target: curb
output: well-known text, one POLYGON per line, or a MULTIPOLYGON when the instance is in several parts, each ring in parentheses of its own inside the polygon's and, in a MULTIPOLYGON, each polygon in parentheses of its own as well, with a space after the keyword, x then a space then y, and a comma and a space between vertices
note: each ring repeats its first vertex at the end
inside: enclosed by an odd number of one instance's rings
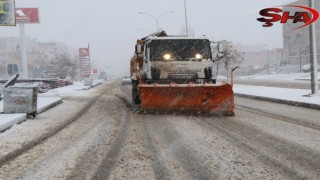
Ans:
MULTIPOLYGON (((302 81, 311 81, 311 79, 297 79, 299 78, 293 80, 302 81)), ((320 79, 317 80, 320 82, 320 79)))
POLYGON ((0 133, 4 132, 12 127, 16 124, 19 124, 27 120, 27 114, 21 114, 21 116, 17 118, 16 118, 12 121, 9 122, 11 123, 6 123, 2 125, 0 125, 0 133))
POLYGON ((37 110, 37 113, 40 114, 58 105, 64 102, 63 101, 61 98, 60 100, 56 101, 55 102, 48 105, 37 110))
POLYGON ((100 82, 94 85, 83 88, 82 90, 88 90, 102 84, 102 82, 100 82))
MULTIPOLYGON (((5 125, 4 124, 1 128, 0 126, 0 133, 1 133, 11 128, 12 127, 16 124, 18 124, 23 122, 27 120, 28 120, 27 114, 26 113, 22 113, 22 114, 26 114, 22 117, 16 118, 15 120, 11 121, 5 125)), ((37 114, 40 114, 64 102, 63 101, 62 99, 61 99, 58 100, 48 105, 41 108, 37 109, 37 114)))
POLYGON ((91 86, 89 89, 90 89, 102 84, 102 82, 100 82, 96 84, 91 86))
POLYGON ((320 110, 320 105, 307 103, 294 101, 289 100, 285 100, 272 98, 259 96, 243 94, 239 93, 234 93, 235 96, 241 97, 254 99, 259 100, 272 102, 281 104, 285 104, 294 106, 308 108, 313 109, 320 110))

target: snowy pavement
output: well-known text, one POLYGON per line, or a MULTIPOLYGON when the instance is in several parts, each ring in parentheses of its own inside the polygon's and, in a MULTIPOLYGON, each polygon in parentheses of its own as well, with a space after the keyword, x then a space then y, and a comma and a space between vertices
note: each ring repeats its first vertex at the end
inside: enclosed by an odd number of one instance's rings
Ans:
MULTIPOLYGON (((303 107, 320 108, 320 94, 315 96, 310 97, 306 97, 306 95, 310 94, 310 90, 298 89, 286 88, 270 87, 262 86, 240 85, 234 85, 234 91, 235 95, 264 100, 288 104, 301 106, 303 107)), ((38 95, 38 107, 37 112, 41 113, 49 109, 62 102, 61 98, 65 97, 76 96, 86 96, 86 90, 90 89, 90 86, 84 86, 83 82, 75 82, 74 85, 64 87, 51 90, 49 92, 38 95)), ((0 132, 10 127, 15 124, 26 120, 26 114, 0 114, 0 132)), ((101 79, 93 82, 93 87, 102 83, 101 79)), ((0 113, 3 112, 3 101, 0 101, 0 113)), ((290 77, 291 76, 282 75, 283 79, 290 77)), ((253 78, 264 78, 259 76, 260 77, 250 77, 253 78)), ((275 78, 280 78, 278 77, 272 76, 275 78)), ((301 77, 301 73, 299 76, 301 77)))
MULTIPOLYGON (((308 89, 289 88, 275 87, 270 87, 270 85, 263 85, 264 80, 268 80, 268 82, 273 82, 280 81, 284 83, 288 82, 292 83, 294 81, 299 84, 300 80, 310 80, 310 73, 294 73, 292 74, 265 75, 246 76, 240 77, 237 79, 250 80, 261 80, 261 84, 254 81, 252 85, 243 85, 235 84, 233 88, 235 95, 258 99, 287 104, 305 107, 311 108, 320 109, 320 94, 315 95, 311 96, 307 96, 312 92, 308 89)), ((300 85, 296 86, 299 87, 300 85)))
MULTIPOLYGON (((14 114, 0 114, 0 132, 5 130, 9 128, 15 124, 20 123, 26 120, 27 118, 27 114, 25 113, 16 113, 14 114)), ((57 105, 62 103, 62 99, 58 97, 39 97, 37 100, 37 113, 39 114, 57 105)), ((0 101, 0 113, 3 113, 3 101, 0 101)))
POLYGON ((40 94, 39 96, 43 97, 60 96, 58 97, 75 96, 82 96, 86 94, 86 91, 83 90, 87 90, 100 84, 104 81, 102 80, 94 80, 92 84, 92 86, 84 86, 84 82, 74 82, 74 84, 69 86, 61 87, 62 88, 53 89, 49 91, 46 93, 40 94))
MULTIPOLYGON (((87 93, 85 91, 102 83, 103 80, 94 80, 92 86, 84 86, 84 82, 76 82, 72 85, 59 88, 51 90, 46 93, 40 94, 38 95, 37 104, 37 113, 39 114, 57 105, 62 103, 62 97, 71 96, 83 96, 87 93)), ((20 123, 26 120, 27 120, 27 114, 25 113, 13 114, 3 114, 3 101, 0 101, 0 132, 5 130, 11 127, 15 124, 20 123)))
MULTIPOLYGON (((265 75, 258 75, 246 76, 236 77, 234 78, 244 79, 248 79, 265 80, 277 80, 284 81, 301 80, 311 80, 310 73, 291 73, 289 74, 283 74, 265 75)), ((320 72, 318 75, 319 81, 320 79, 320 72)))
POLYGON ((319 95, 311 96, 312 97, 307 96, 305 96, 310 94, 310 90, 295 89, 283 88, 270 87, 260 86, 237 85, 236 85, 234 85, 234 92, 238 94, 242 94, 256 96, 270 98, 285 100, 300 102, 313 104, 320 105, 320 93, 319 95))

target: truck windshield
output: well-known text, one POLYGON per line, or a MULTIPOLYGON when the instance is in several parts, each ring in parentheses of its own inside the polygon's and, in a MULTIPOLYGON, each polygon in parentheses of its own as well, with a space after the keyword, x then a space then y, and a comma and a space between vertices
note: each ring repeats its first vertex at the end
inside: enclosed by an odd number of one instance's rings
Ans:
POLYGON ((203 59, 212 59, 211 54, 210 44, 209 40, 203 39, 163 39, 159 40, 153 40, 150 44, 150 57, 151 61, 160 61, 164 60, 164 56, 168 54, 170 55, 171 59, 171 60, 178 61, 188 61, 194 59, 195 59, 196 55, 200 55, 203 59))

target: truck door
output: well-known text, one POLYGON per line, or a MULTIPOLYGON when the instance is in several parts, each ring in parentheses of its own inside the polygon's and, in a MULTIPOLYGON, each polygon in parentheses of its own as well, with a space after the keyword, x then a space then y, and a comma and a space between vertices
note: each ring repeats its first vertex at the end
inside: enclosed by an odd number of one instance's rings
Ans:
POLYGON ((145 52, 144 57, 144 59, 143 64, 144 62, 143 70, 147 75, 148 78, 151 78, 151 68, 150 53, 150 45, 148 44, 146 44, 144 54, 145 52))

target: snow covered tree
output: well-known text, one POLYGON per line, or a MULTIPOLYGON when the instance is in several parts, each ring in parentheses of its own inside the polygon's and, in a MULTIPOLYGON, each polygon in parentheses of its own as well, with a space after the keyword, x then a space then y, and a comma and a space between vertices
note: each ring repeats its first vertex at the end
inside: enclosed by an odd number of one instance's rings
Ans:
POLYGON ((224 56, 222 60, 223 61, 225 65, 225 69, 227 70, 231 70, 231 68, 233 68, 237 66, 240 66, 244 59, 244 53, 241 51, 237 50, 235 46, 232 42, 224 41, 221 43, 223 44, 224 52, 224 56))
MULTIPOLYGON (((220 59, 216 61, 217 65, 216 76, 218 75, 219 71, 219 65, 223 63, 224 67, 223 71, 226 71, 225 74, 229 80, 231 69, 235 67, 240 66, 244 59, 244 52, 241 51, 237 49, 233 43, 229 41, 223 40, 223 41, 218 42, 222 44, 224 53, 223 54, 223 58, 220 59)), ((217 57, 218 53, 218 44, 214 44, 211 49, 212 49, 212 53, 214 57, 217 57)))
POLYGON ((70 78, 73 80, 75 80, 78 75, 79 75, 80 71, 80 60, 79 55, 76 51, 70 58, 70 62, 69 67, 70 65, 69 74, 70 78))
POLYGON ((79 71, 79 58, 76 54, 72 55, 72 56, 66 53, 63 53, 55 55, 55 57, 50 60, 49 65, 50 65, 50 69, 48 70, 50 74, 54 74, 56 76, 60 78, 64 78, 69 77, 72 79, 73 79, 78 75, 79 71))

